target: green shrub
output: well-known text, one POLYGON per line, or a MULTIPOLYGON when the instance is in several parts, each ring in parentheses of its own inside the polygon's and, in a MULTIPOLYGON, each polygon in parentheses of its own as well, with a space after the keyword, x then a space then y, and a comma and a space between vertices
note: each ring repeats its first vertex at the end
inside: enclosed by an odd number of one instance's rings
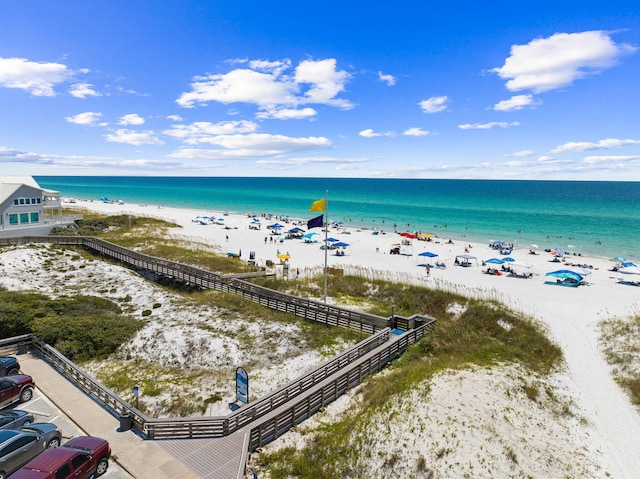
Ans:
POLYGON ((24 334, 33 333, 40 339, 52 345, 71 360, 101 359, 113 352, 122 344, 128 341, 144 324, 122 314, 118 305, 106 299, 88 296, 79 296, 71 298, 51 299, 39 294, 0 291, 0 337, 8 337, 24 334))

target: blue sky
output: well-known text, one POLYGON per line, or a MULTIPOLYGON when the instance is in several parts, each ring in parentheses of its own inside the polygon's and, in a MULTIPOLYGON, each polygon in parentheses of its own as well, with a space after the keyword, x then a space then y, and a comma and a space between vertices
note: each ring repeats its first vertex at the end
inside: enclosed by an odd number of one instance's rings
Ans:
POLYGON ((445 2, 331 1, 150 1, 146 0, 30 1, 0 2, 0 175, 114 175, 556 179, 587 180, 640 180, 640 6, 631 1, 445 2))

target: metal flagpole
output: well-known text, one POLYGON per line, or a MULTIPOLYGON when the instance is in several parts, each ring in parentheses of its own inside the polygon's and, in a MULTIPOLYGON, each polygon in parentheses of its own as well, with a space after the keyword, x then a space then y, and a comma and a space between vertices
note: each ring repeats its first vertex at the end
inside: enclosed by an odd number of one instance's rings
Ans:
POLYGON ((328 218, 328 190, 326 190, 325 195, 325 246, 324 250, 325 254, 324 269, 324 292, 323 296, 325 304, 327 301, 327 279, 328 257, 328 227, 329 223, 328 218))

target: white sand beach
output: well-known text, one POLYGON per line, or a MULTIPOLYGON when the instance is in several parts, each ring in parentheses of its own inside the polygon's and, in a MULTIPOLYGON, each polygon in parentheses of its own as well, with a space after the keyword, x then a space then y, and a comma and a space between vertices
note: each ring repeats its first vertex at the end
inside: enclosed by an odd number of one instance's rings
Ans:
MULTIPOLYGON (((482 261, 499 255, 486 244, 471 244, 463 238, 435 239, 430 242, 413 239, 401 249, 408 254, 390 254, 390 249, 405 238, 392 231, 331 228, 328 235, 349 244, 344 256, 328 255, 328 266, 358 273, 371 272, 388 279, 455 291, 467 296, 495 299, 516 310, 524 312, 546 325, 550 337, 562 347, 567 369, 544 380, 552 382, 572 406, 574 414, 560 425, 549 412, 519 403, 509 385, 517 383, 517 371, 511 368, 489 372, 475 371, 456 373, 437 378, 423 396, 431 395, 427 402, 414 401, 413 405, 425 404, 423 429, 433 434, 419 433, 398 427, 399 438, 410 443, 442 443, 445 435, 457 436, 447 470, 438 471, 437 477, 527 477, 523 471, 538 471, 537 477, 608 477, 630 479, 637 477, 640 468, 640 414, 614 380, 599 343, 599 321, 610 318, 626 318, 639 312, 640 288, 616 283, 616 273, 608 270, 615 264, 607 258, 568 256, 566 262, 591 266, 590 285, 574 288, 545 283, 547 272, 563 268, 566 264, 550 262, 554 256, 539 250, 533 256, 527 248, 514 250, 510 256, 518 261, 530 263, 533 276, 529 278, 483 274, 482 261), (428 258, 417 256, 424 251, 436 253, 429 263, 444 262, 447 269, 431 268, 428 275, 425 266, 417 266, 428 258), (466 252, 478 258, 470 267, 453 266, 456 256, 466 252), (502 421, 492 419, 514 408, 521 412, 505 419, 512 425, 511 432, 501 430, 502 421), (504 462, 505 448, 512 448, 518 464, 504 462)), ((227 226, 194 222, 195 217, 211 212, 155 206, 80 201, 71 206, 109 214, 128 214, 163 218, 182 226, 171 233, 178 237, 212 245, 222 254, 233 253, 245 262, 254 251, 256 264, 263 267, 269 261, 276 264, 272 270, 282 276, 279 254, 288 254, 289 280, 321 272, 325 259, 324 251, 320 249, 324 235, 318 227, 311 243, 296 239, 279 240, 285 235, 273 235, 266 227, 271 221, 261 218, 261 229, 250 229, 251 218, 240 215, 222 216, 227 226)), ((347 401, 356 399, 351 394, 335 404, 338 409, 347 401)), ((283 232, 295 226, 273 217, 285 226, 283 232)), ((390 447, 381 440, 379 447, 390 447)))

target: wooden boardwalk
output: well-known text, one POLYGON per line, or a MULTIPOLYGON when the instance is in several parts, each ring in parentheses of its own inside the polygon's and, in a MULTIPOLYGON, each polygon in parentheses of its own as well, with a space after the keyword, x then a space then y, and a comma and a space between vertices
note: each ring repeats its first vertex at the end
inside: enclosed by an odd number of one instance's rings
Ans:
POLYGON ((248 453, 247 449, 248 435, 241 430, 228 436, 221 438, 175 439, 154 441, 158 445, 187 466, 201 478, 206 479, 241 479, 245 477, 245 470, 248 453))
MULTIPOLYGON (((121 432, 127 435, 113 437, 115 455, 132 477, 143 479, 190 479, 195 477, 225 479, 243 479, 248 453, 276 439, 305 420, 396 358, 425 334, 435 320, 419 316, 386 318, 345 309, 263 288, 236 278, 227 278, 198 268, 140 254, 95 238, 79 237, 12 238, 11 243, 49 242, 86 247, 137 269, 141 269, 191 284, 237 294, 275 310, 286 312, 323 324, 354 329, 370 333, 370 337, 290 383, 226 416, 217 417, 149 418, 92 378, 52 347, 30 335, 0 340, 2 344, 32 348, 54 374, 42 373, 37 383, 49 397, 55 397, 63 382, 73 389, 84 393, 86 409, 93 403, 92 416, 84 417, 86 421, 97 422, 108 428, 98 435, 111 440, 112 428, 117 430, 119 416, 128 413, 138 434, 129 431, 121 432), (126 447, 120 444, 126 437, 126 447)), ((63 411, 67 407, 64 396, 56 402, 63 411)), ((71 410, 68 415, 75 417, 71 410)))
MULTIPOLYGON (((33 376, 40 390, 48 397, 87 434, 97 435, 109 440, 114 452, 114 460, 135 479, 243 479, 250 450, 275 439, 311 415, 297 415, 295 405, 302 403, 319 392, 338 384, 340 376, 346 373, 340 368, 312 387, 228 436, 213 438, 168 439, 148 440, 132 431, 119 431, 119 420, 107 409, 99 405, 93 398, 74 386, 69 380, 46 362, 33 355, 20 357, 24 371, 33 376), (290 417, 289 421, 277 420, 283 417, 290 417), (287 415, 287 411, 293 411, 293 415, 287 415)), ((349 365, 350 370, 358 370, 373 359, 380 357, 380 353, 401 340, 402 335, 391 334, 387 341, 349 365)), ((360 382, 357 377, 342 384, 344 390, 360 382)), ((323 405, 330 403, 343 392, 336 389, 336 395, 327 398, 323 405)))

